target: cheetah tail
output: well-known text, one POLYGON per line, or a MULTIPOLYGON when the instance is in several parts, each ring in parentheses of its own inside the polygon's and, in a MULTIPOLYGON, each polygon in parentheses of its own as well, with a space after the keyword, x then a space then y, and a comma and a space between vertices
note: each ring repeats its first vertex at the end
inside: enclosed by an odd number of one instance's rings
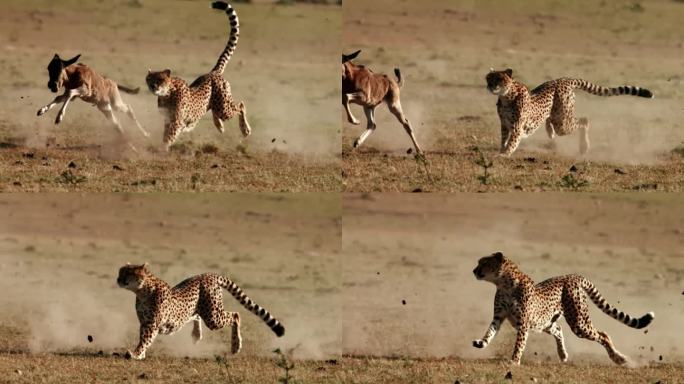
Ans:
POLYGON ((647 98, 653 98, 654 94, 650 90, 643 88, 631 86, 623 86, 612 88, 599 86, 584 80, 578 79, 574 79, 575 87, 583 90, 589 93, 599 96, 606 96, 629 95, 647 98))
POLYGON ((606 314, 632 328, 640 329, 644 328, 650 324, 654 318, 654 313, 651 311, 639 318, 630 317, 629 315, 608 304, 592 283, 588 280, 584 279, 582 286, 592 301, 606 314))
POLYGON ((226 277, 222 277, 220 280, 221 286, 225 289, 246 308, 251 312, 262 319, 278 337, 284 336, 285 331, 284 326, 264 308, 255 303, 252 299, 249 298, 239 286, 226 277))
POLYGON ((397 83, 400 89, 401 88, 402 88, 404 84, 404 81, 401 75, 400 69, 399 68, 395 68, 394 71, 394 73, 397 78, 397 83))
POLYGON ((138 94, 140 89, 139 87, 135 88, 131 88, 117 84, 117 88, 122 91, 131 94, 138 94))
POLYGON ((239 35, 239 20, 237 14, 231 5, 223 1, 214 1, 212 4, 212 8, 221 10, 225 10, 228 17, 231 28, 228 41, 224 50, 219 57, 217 62, 211 72, 216 72, 223 73, 227 64, 232 56, 236 48, 239 35))

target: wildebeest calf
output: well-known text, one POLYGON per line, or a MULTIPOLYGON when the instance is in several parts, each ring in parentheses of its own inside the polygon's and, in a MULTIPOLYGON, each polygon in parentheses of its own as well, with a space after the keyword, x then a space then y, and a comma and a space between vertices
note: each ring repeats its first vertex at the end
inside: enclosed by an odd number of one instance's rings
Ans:
POLYGON ((149 136, 148 132, 138 122, 130 105, 122 100, 119 90, 132 94, 138 93, 139 88, 133 89, 116 84, 115 82, 100 75, 88 66, 80 63, 75 64, 80 54, 69 60, 62 60, 56 53, 47 67, 49 75, 48 87, 53 93, 57 93, 60 88, 65 88, 64 93, 58 96, 50 103, 38 110, 37 115, 40 116, 44 114, 57 104, 63 103, 54 123, 59 124, 63 119, 67 106, 73 98, 78 97, 84 101, 95 105, 119 131, 123 135, 124 131, 112 111, 124 112, 133 120, 138 128, 145 137, 149 136))
POLYGON ((400 89, 403 85, 401 74, 398 68, 394 70, 397 81, 383 74, 376 74, 362 65, 356 65, 351 61, 361 52, 360 50, 348 55, 342 55, 342 103, 347 114, 348 121, 358 126, 359 122, 352 114, 349 107, 349 103, 354 103, 363 106, 367 121, 367 129, 354 143, 354 147, 359 147, 376 128, 374 114, 376 107, 385 101, 390 111, 400 122, 410 137, 418 154, 422 152, 417 142, 410 124, 403 113, 400 101, 400 89))

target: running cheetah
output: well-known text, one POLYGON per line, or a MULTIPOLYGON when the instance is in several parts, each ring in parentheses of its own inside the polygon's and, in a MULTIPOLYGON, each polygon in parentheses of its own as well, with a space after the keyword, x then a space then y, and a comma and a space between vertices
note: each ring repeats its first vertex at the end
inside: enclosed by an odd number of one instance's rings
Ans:
POLYGON ((589 139, 588 135, 589 127, 587 118, 575 119, 574 106, 574 89, 578 88, 595 95, 602 96, 629 95, 647 98, 653 98, 653 93, 647 89, 629 86, 622 86, 615 88, 602 87, 581 79, 562 78, 546 82, 531 91, 523 84, 514 79, 512 69, 497 71, 491 69, 486 77, 487 87, 490 92, 498 96, 497 110, 501 123, 501 138, 500 155, 509 156, 516 150, 522 139, 533 134, 539 126, 545 123, 548 136, 551 140, 557 135, 562 136, 570 134, 579 128, 580 134, 580 153, 585 154, 589 148, 589 139))
POLYGON ((210 330, 216 330, 227 326, 231 326, 231 353, 238 353, 241 348, 240 317, 237 312, 227 312, 223 310, 222 289, 226 289, 232 295, 247 309, 261 318, 278 337, 284 336, 284 326, 265 309, 254 302, 236 284, 226 277, 215 274, 203 274, 191 277, 173 287, 152 274, 146 263, 142 265, 128 264, 120 268, 117 282, 120 287, 133 291, 136 295, 136 311, 140 324, 140 342, 133 352, 127 350, 126 357, 141 360, 145 358, 146 351, 151 345, 158 334, 172 334, 179 330, 188 322, 193 321, 192 337, 195 343, 202 339, 201 319, 210 330))
POLYGON ((239 114, 239 125, 244 138, 251 134, 251 128, 247 120, 247 113, 244 102, 234 103, 229 83, 224 79, 222 74, 236 47, 239 35, 239 23, 237 15, 231 5, 221 1, 214 1, 211 6, 216 9, 225 10, 230 22, 231 28, 229 39, 225 48, 219 57, 217 63, 209 73, 201 76, 188 86, 183 79, 171 76, 171 70, 155 71, 149 70, 146 78, 146 82, 151 92, 158 96, 158 108, 165 112, 165 120, 163 141, 164 149, 168 149, 182 132, 190 132, 209 109, 212 111, 214 124, 220 133, 224 133, 223 122, 239 114))
POLYGON ((557 321, 560 317, 564 316, 573 333, 579 337, 598 342, 606 349, 610 358, 616 363, 621 365, 627 363, 627 357, 616 350, 608 334, 595 329, 589 317, 585 294, 605 313, 628 326, 639 329, 648 326, 654 318, 654 313, 650 312, 639 318, 633 318, 607 303, 592 283, 587 279, 578 275, 569 275, 550 278, 536 285, 530 277, 522 272, 516 264, 501 253, 497 252, 489 256, 481 258, 473 272, 477 279, 491 282, 497 286, 494 304, 494 317, 483 339, 473 341, 473 347, 485 348, 492 340, 504 320, 508 320, 517 330, 517 337, 511 363, 519 365, 526 343, 529 331, 546 332, 556 339, 557 351, 561 361, 566 362, 568 357, 561 328, 557 321))

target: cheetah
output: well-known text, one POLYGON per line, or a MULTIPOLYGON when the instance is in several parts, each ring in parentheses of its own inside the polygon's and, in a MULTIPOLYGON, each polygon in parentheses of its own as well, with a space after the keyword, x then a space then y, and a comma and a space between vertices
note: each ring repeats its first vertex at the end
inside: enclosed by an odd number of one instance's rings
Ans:
POLYGON ((639 318, 632 317, 607 303, 592 283, 587 279, 578 275, 567 275, 550 278, 536 285, 530 277, 521 271, 517 265, 500 252, 481 258, 473 272, 477 279, 491 282, 497 286, 494 302, 494 314, 493 319, 483 338, 472 342, 475 348, 485 348, 495 336, 504 320, 508 320, 518 331, 511 363, 519 366, 526 343, 529 331, 544 332, 553 336, 556 340, 557 350, 561 362, 566 362, 568 358, 561 327, 556 321, 564 315, 573 333, 579 337, 598 342, 605 348, 613 362, 621 365, 628 362, 627 357, 616 350, 610 337, 604 332, 595 329, 589 317, 585 294, 606 314, 630 327, 640 329, 649 325, 654 318, 654 313, 650 312, 639 318))
POLYGON ((217 330, 227 326, 231 326, 231 353, 238 353, 242 345, 240 330, 240 316, 238 312, 227 312, 223 310, 222 289, 226 289, 232 295, 247 309, 262 319, 278 337, 284 336, 284 326, 265 309, 248 297, 239 286, 226 277, 210 273, 193 276, 172 287, 149 271, 147 263, 140 265, 131 265, 130 263, 120 268, 117 282, 120 287, 133 291, 136 295, 136 311, 140 324, 140 338, 138 346, 133 352, 127 351, 125 357, 140 360, 144 359, 146 351, 151 345, 158 334, 172 334, 179 330, 188 322, 193 321, 192 337, 195 343, 199 342, 202 338, 201 319, 210 330, 217 330))
POLYGON ((587 118, 575 118, 574 107, 574 89, 578 88, 594 95, 603 96, 629 95, 650 98, 654 97, 652 92, 644 88, 629 86, 622 86, 614 88, 602 87, 581 79, 562 78, 545 82, 531 91, 523 84, 513 78, 513 70, 496 71, 492 69, 486 76, 487 88, 493 94, 498 95, 497 110, 501 124, 501 138, 500 155, 508 157, 516 150, 522 139, 533 134, 544 122, 548 136, 552 141, 556 135, 565 136, 579 129, 580 135, 579 149, 581 154, 585 154, 589 149, 589 126, 587 118))
POLYGON ((199 77, 189 85, 182 79, 171 76, 171 70, 156 71, 148 70, 146 82, 150 91, 158 97, 158 107, 165 115, 163 142, 164 149, 168 151, 169 148, 181 133, 191 131, 208 110, 212 111, 214 125, 220 133, 224 132, 223 122, 239 114, 239 126, 244 137, 250 136, 251 128, 247 120, 247 113, 244 101, 236 104, 233 100, 230 85, 223 77, 224 70, 236 47, 239 35, 239 22, 237 14, 230 4, 220 1, 214 1, 211 6, 216 9, 225 10, 229 20, 231 28, 229 37, 226 47, 219 57, 217 62, 210 72, 199 77))

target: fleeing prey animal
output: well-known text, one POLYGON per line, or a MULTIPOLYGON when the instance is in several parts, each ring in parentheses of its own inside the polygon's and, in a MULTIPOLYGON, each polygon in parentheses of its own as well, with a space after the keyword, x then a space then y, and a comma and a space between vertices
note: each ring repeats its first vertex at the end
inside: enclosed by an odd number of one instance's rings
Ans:
POLYGON ((396 81, 383 74, 376 74, 364 66, 355 64, 351 61, 358 56, 361 51, 359 50, 349 55, 342 55, 342 102, 349 122, 355 125, 361 124, 353 115, 350 109, 350 103, 361 105, 367 118, 367 130, 352 144, 355 148, 361 145, 374 131, 376 127, 375 118, 375 110, 381 103, 385 102, 391 112, 399 121, 409 136, 418 154, 423 153, 417 142, 409 120, 404 115, 400 101, 400 90, 404 84, 400 70, 395 68, 396 81))
POLYGON ((87 65, 76 62, 81 55, 76 56, 69 60, 62 60, 56 53, 47 66, 49 76, 48 87, 53 93, 57 93, 60 89, 64 88, 64 93, 58 96, 50 103, 38 110, 37 115, 40 116, 44 114, 56 105, 62 103, 54 124, 58 124, 63 120, 67 107, 72 100, 77 97, 97 107, 116 128, 122 136, 124 131, 113 113, 115 111, 125 113, 133 120, 140 131, 145 137, 149 136, 148 132, 140 125, 130 105, 122 100, 119 90, 132 94, 138 94, 139 88, 132 89, 118 84, 100 75, 87 65))
POLYGON ((222 1, 214 1, 211 6, 216 9, 225 10, 230 24, 230 32, 228 42, 211 71, 199 77, 189 85, 181 78, 171 76, 171 70, 155 71, 149 70, 146 80, 149 90, 158 97, 158 107, 165 115, 163 141, 164 149, 168 149, 182 132, 190 132, 207 111, 212 111, 214 125, 220 133, 224 132, 223 121, 238 115, 240 128, 244 138, 251 134, 251 128, 247 120, 247 112, 244 102, 234 103, 230 85, 223 77, 223 73, 236 48, 239 35, 239 21, 236 13, 232 6, 222 1))
POLYGON ((240 316, 238 312, 226 312, 223 307, 222 290, 226 290, 246 308, 263 320, 270 329, 279 337, 284 335, 285 330, 282 324, 265 309, 257 304, 245 294, 241 288, 227 277, 209 273, 190 277, 173 287, 152 274, 147 263, 141 265, 128 264, 120 268, 117 283, 122 288, 130 290, 136 294, 136 311, 140 324, 140 341, 134 351, 128 351, 125 357, 140 360, 145 358, 145 354, 158 334, 172 334, 178 331, 188 322, 193 322, 192 338, 196 344, 202 339, 201 321, 211 330, 217 330, 227 326, 231 326, 231 353, 238 353, 241 348, 242 342, 240 331, 240 316))
POLYGON ((556 135, 561 136, 568 135, 579 129, 579 151, 583 154, 589 150, 589 123, 587 118, 575 118, 575 100, 574 89, 580 89, 594 95, 603 96, 629 95, 647 98, 653 98, 653 93, 647 89, 630 86, 622 86, 614 88, 602 87, 581 79, 562 78, 545 82, 529 92, 527 87, 513 78, 513 69, 507 69, 499 72, 492 69, 486 76, 487 88, 493 94, 498 95, 497 110, 501 124, 501 139, 500 154, 504 156, 510 156, 518 147, 522 139, 533 134, 540 126, 545 124, 547 133, 552 141, 556 135))
POLYGON ((473 272, 477 279, 490 282, 497 287, 494 302, 494 314, 493 319, 483 338, 473 341, 473 347, 485 348, 495 336, 504 320, 508 320, 518 331, 511 363, 519 365, 530 331, 544 332, 555 337, 558 355, 561 361, 566 362, 568 358, 562 331, 558 321, 563 316, 574 334, 579 337, 598 342, 605 348, 612 361, 621 365, 628 362, 627 358, 617 350, 608 334, 595 328, 590 319, 586 297, 588 296, 604 313, 630 327, 640 329, 649 325, 654 318, 654 313, 650 312, 639 318, 632 317, 608 303, 589 280, 579 275, 568 275, 551 278, 537 284, 512 261, 499 252, 481 258, 473 272))

